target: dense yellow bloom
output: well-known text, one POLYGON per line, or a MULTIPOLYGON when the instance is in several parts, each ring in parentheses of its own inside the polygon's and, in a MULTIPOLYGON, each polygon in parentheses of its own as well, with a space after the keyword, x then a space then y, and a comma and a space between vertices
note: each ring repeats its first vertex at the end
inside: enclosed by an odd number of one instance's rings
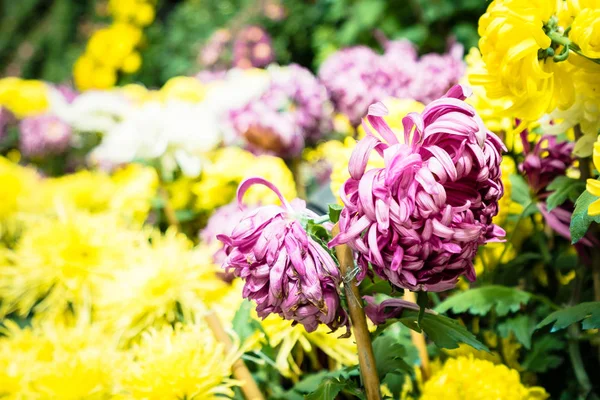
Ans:
POLYGON ((171 324, 181 320, 189 320, 193 315, 195 310, 201 310, 224 297, 227 293, 227 284, 216 275, 220 269, 212 261, 213 252, 193 250, 193 244, 182 234, 170 229, 163 237, 157 230, 150 234, 150 244, 141 251, 136 265, 130 265, 128 269, 116 273, 114 281, 108 281, 102 287, 100 297, 97 303, 99 318, 110 324, 111 328, 121 332, 126 331, 126 338, 134 337, 147 327, 157 326, 165 322, 171 324))
POLYGON ((577 15, 575 17, 569 33, 569 38, 578 45, 584 55, 591 58, 600 58, 600 7, 595 9, 588 8, 584 9, 577 15))
MULTIPOLYGON (((273 183, 278 188, 286 199, 292 199, 296 197, 295 183, 292 173, 283 160, 277 157, 265 155, 255 156, 244 150, 233 147, 228 147, 216 150, 204 169, 200 181, 193 186, 192 190, 196 197, 196 208, 208 211, 229 203, 234 199, 238 185, 243 179, 256 176, 264 178, 273 183)), ((244 197, 245 204, 273 204, 278 203, 277 196, 268 188, 257 185, 249 189, 244 197)))
POLYGON ((321 350, 336 364, 336 368, 358 364, 358 357, 354 338, 338 338, 339 335, 329 333, 330 329, 322 325, 314 332, 308 334, 301 324, 293 326, 290 321, 283 319, 277 315, 271 315, 260 322, 266 334, 271 347, 278 347, 276 363, 279 372, 286 377, 297 376, 302 373, 299 366, 303 357, 313 357, 316 349, 321 350))
POLYGON ((542 29, 557 12, 557 2, 545 0, 495 0, 489 6, 486 13, 479 20, 480 47, 485 68, 481 73, 472 74, 470 78, 472 83, 485 86, 488 97, 495 99, 502 99, 510 101, 510 106, 506 110, 509 116, 521 118, 532 122, 557 107, 567 109, 574 102, 574 90, 570 75, 571 67, 569 63, 554 63, 551 58, 538 59, 538 52, 551 46, 551 40, 542 29))
POLYGON ((196 103, 201 101, 204 99, 206 90, 205 86, 197 79, 193 77, 186 77, 182 76, 172 78, 167 81, 160 90, 160 94, 163 100, 178 100, 196 103))
POLYGON ((49 322, 39 323, 34 321, 32 327, 20 329, 13 321, 5 321, 0 343, 0 398, 14 400, 45 399, 77 400, 84 399, 107 399, 116 392, 115 379, 116 367, 120 365, 123 358, 116 350, 116 341, 94 326, 81 323, 71 326, 49 322))
POLYGON ((44 181, 41 192, 47 206, 53 207, 57 204, 69 206, 95 213, 109 211, 113 211, 127 218, 141 223, 146 219, 151 207, 151 200, 155 196, 158 185, 158 177, 156 171, 152 168, 142 166, 138 164, 130 164, 118 170, 111 176, 102 172, 83 170, 76 173, 44 181))
POLYGON ((476 400, 501 399, 506 400, 524 400, 545 399, 549 396, 544 389, 540 387, 527 388, 521 382, 518 372, 503 365, 496 365, 489 361, 476 359, 472 357, 458 357, 447 360, 441 370, 436 373, 424 384, 422 393, 421 400, 445 399, 476 400))
POLYGON ((109 0, 109 10, 115 20, 124 22, 133 23, 140 26, 148 26, 154 19, 155 15, 153 5, 155 1, 137 0, 109 0))
POLYGON ((35 80, 24 80, 19 78, 9 77, 0 79, 0 106, 5 107, 13 113, 19 119, 34 115, 40 114, 46 111, 49 105, 49 88, 47 84, 41 81, 35 80))
POLYGON ((176 323, 175 327, 167 326, 157 330, 153 329, 143 335, 140 343, 132 349, 130 359, 120 371, 122 388, 124 392, 123 399, 158 400, 204 400, 217 399, 221 396, 233 396, 232 386, 238 383, 229 378, 233 364, 240 355, 236 350, 227 352, 222 344, 216 341, 209 330, 204 325, 196 324, 181 325, 176 323))
POLYGON ((35 194, 41 179, 33 169, 22 167, 10 161, 3 157, 0 157, 0 225, 8 218, 12 216, 19 211, 24 211, 36 208, 35 194))
MULTIPOLYGON (((592 179, 587 180, 586 190, 592 194, 592 195, 600 197, 600 180, 592 179)), ((594 143, 593 156, 593 162, 596 170, 600 171, 600 138, 594 143)), ((596 216, 600 215, 600 198, 591 204, 588 209, 588 213, 592 216, 596 216)))
MULTIPOLYGON (((472 86, 473 94, 465 101, 473 106, 484 122, 485 126, 492 131, 498 134, 505 133, 511 131, 513 127, 511 118, 505 115, 506 108, 510 106, 510 101, 506 99, 493 99, 488 96, 485 86, 477 85, 472 86)), ((480 50, 473 46, 465 58, 467 69, 466 74, 469 78, 473 75, 480 75, 485 72, 485 64, 481 56, 480 50)))
POLYGON ((23 316, 33 310, 49 317, 68 312, 89 309, 103 284, 114 277, 115 272, 132 264, 135 251, 145 239, 139 232, 125 229, 117 216, 108 214, 91 215, 85 212, 59 209, 56 216, 38 217, 29 221, 14 250, 8 254, 9 262, 0 267, 0 297, 2 301, 0 308, 0 316, 14 311, 23 316))

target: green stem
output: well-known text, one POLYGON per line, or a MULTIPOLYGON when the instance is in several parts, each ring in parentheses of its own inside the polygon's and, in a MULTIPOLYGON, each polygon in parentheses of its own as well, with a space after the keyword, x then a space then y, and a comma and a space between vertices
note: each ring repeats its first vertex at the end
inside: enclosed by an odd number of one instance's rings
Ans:
POLYGON ((561 45, 566 46, 570 46, 572 42, 571 43, 570 39, 557 32, 550 32, 546 34, 550 37, 552 41, 561 45))

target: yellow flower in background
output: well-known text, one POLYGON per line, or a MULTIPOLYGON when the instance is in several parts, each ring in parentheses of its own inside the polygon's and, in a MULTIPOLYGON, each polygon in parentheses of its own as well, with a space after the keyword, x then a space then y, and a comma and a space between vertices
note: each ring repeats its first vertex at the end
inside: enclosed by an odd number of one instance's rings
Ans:
POLYGON ((486 12, 479 20, 480 48, 485 67, 483 71, 470 75, 470 81, 476 85, 483 85, 489 97, 493 99, 501 99, 510 101, 510 107, 506 108, 507 115, 533 121, 557 107, 567 109, 574 101, 574 90, 570 75, 571 67, 567 62, 553 63, 552 58, 538 59, 538 52, 551 46, 551 40, 543 30, 545 24, 553 18, 557 11, 557 2, 545 0, 495 0, 489 6, 486 12))
POLYGON ((447 360, 441 370, 434 374, 423 386, 421 400, 436 400, 440 399, 473 400, 501 399, 506 400, 543 400, 549 397, 546 391, 541 387, 526 388, 522 383, 518 372, 503 365, 496 365, 490 361, 461 356, 456 358, 451 358, 447 360))
POLYGON ((170 100, 178 100, 196 103, 201 101, 204 99, 206 92, 205 86, 197 79, 193 77, 187 77, 181 76, 169 79, 162 87, 159 92, 163 100, 163 101, 170 100))
POLYGON ((99 290, 106 281, 114 278, 116 271, 123 269, 134 263, 133 257, 145 239, 138 231, 125 229, 116 215, 104 214, 93 215, 82 211, 59 210, 55 216, 39 216, 28 222, 14 250, 7 255, 9 262, 0 268, 0 315, 4 316, 12 312, 25 316, 32 311, 47 317, 90 308, 94 299, 98 296, 99 290))
POLYGON ((35 194, 39 186, 40 178, 34 169, 20 166, 0 156, 0 224, 19 211, 25 211, 36 208, 36 199, 35 194))
MULTIPOLYGON (((499 134, 513 130, 513 124, 511 118, 505 115, 506 108, 510 106, 510 101, 506 99, 491 99, 487 94, 485 86, 477 85, 472 85, 473 94, 465 101, 472 105, 481 117, 486 127, 492 131, 499 134)), ((467 80, 473 75, 485 73, 485 64, 477 47, 472 47, 465 58, 467 68, 466 72, 467 80)))
MULTIPOLYGON (((600 197, 600 180, 594 179, 588 179, 587 181, 586 190, 592 194, 592 195, 600 197)), ((600 171, 600 138, 594 143, 593 156, 593 162, 595 167, 597 171, 600 171)), ((588 212, 589 216, 596 216, 600 215, 600 198, 589 205, 588 212)))
POLYGON ((109 0, 109 10, 114 19, 118 21, 133 23, 140 26, 146 26, 153 22, 155 16, 154 7, 155 1, 139 0, 109 0))
POLYGON ((110 327, 118 332, 125 332, 125 338, 133 338, 146 328, 163 324, 172 324, 178 321, 192 318, 196 310, 201 311, 226 295, 228 284, 219 278, 217 272, 221 269, 212 262, 213 253, 204 252, 193 250, 193 246, 186 236, 173 230, 169 230, 163 235, 158 231, 153 231, 149 236, 149 245, 141 249, 137 263, 115 274, 115 280, 107 281, 100 289, 97 304, 99 319, 108 323, 110 327))
MULTIPOLYGON (((284 197, 290 200, 297 196, 293 175, 283 160, 277 157, 265 155, 255 156, 251 153, 242 149, 234 147, 227 147, 216 150, 203 171, 200 181, 193 185, 192 191, 196 196, 196 208, 200 210, 209 211, 233 201, 238 185, 243 179, 256 176, 265 178, 279 188, 284 197)), ((277 196, 268 188, 257 185, 247 191, 244 197, 245 204, 275 204, 279 202, 277 196)))
POLYGON ((186 325, 165 326, 159 329, 152 329, 143 335, 139 344, 132 347, 130 361, 123 364, 119 372, 121 386, 123 390, 123 399, 159 400, 201 399, 208 400, 234 396, 232 387, 239 383, 230 379, 232 365, 240 356, 237 349, 227 352, 222 344, 217 342, 205 325, 191 323, 186 325))
POLYGON ((571 40, 578 45, 584 55, 591 58, 600 58, 600 7, 595 9, 589 8, 582 9, 580 13, 576 15, 572 24, 568 35, 570 40, 571 40))
POLYGON ((497 215, 493 219, 493 223, 503 226, 509 214, 512 201, 511 199, 512 191, 512 184, 509 176, 515 175, 517 171, 516 163, 512 157, 506 155, 502 157, 501 168, 501 178, 504 188, 504 194, 498 203, 499 210, 497 215))
POLYGON ((34 321, 31 327, 21 328, 13 321, 5 321, 0 338, 0 397, 10 399, 54 399, 69 400, 110 398, 116 391, 115 381, 117 368, 122 362, 123 358, 116 348, 116 341, 96 327, 85 323, 78 323, 72 326, 48 321, 43 323, 34 321))
MULTIPOLYGON (((293 326, 290 321, 283 319, 277 315, 271 315, 260 322, 267 336, 269 344, 273 348, 278 347, 277 359, 275 361, 279 372, 286 377, 299 376, 302 372, 299 366, 305 357, 312 357, 317 349, 325 353, 335 364, 335 368, 359 364, 354 337, 346 338, 338 338, 338 335, 330 334, 330 329, 322 325, 314 332, 308 334, 301 324, 293 326)), ((329 366, 321 366, 326 368, 329 366)))
POLYGON ((24 80, 19 78, 9 77, 0 79, 0 106, 5 107, 13 113, 17 118, 21 119, 26 117, 40 114, 46 111, 49 106, 49 95, 50 93, 48 85, 44 82, 36 80, 24 80))

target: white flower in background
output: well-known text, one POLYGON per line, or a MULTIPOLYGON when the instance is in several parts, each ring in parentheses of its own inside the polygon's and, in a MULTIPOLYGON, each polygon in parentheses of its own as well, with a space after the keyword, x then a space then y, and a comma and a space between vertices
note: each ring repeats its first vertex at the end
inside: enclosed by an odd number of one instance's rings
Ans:
POLYGON ((265 70, 255 69, 249 69, 245 70, 239 69, 230 69, 223 79, 210 82, 207 86, 205 101, 210 109, 220 118, 228 111, 235 108, 241 107, 258 98, 267 90, 270 84, 270 76, 265 70))
POLYGON ((91 157, 93 161, 103 165, 116 165, 137 160, 159 160, 166 171, 173 171, 178 166, 186 176, 196 176, 201 172, 203 155, 218 146, 222 139, 221 130, 215 115, 205 102, 193 103, 175 100, 170 100, 164 103, 157 101, 149 101, 140 105, 125 116, 122 122, 106 133, 101 144, 93 150, 91 157))
POLYGON ((104 133, 114 128, 131 110, 133 106, 132 102, 124 96, 122 92, 117 90, 103 91, 88 91, 79 95, 70 103, 65 98, 58 90, 52 90, 50 96, 50 113, 56 115, 71 126, 75 131, 82 132, 95 132, 104 133))

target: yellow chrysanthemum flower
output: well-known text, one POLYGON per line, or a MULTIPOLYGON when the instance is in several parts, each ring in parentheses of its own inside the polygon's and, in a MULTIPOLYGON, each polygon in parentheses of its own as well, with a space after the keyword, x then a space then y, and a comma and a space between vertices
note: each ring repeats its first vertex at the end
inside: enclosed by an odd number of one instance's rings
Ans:
POLYGON ((569 33, 569 38, 578 45, 584 55, 590 58, 600 58, 600 7, 594 9, 590 8, 586 8, 576 15, 571 26, 569 33))
POLYGON ((102 287, 100 297, 96 303, 99 319, 107 322, 111 328, 119 332, 125 332, 126 339, 134 337, 147 327, 157 326, 165 322, 171 324, 181 320, 188 320, 193 317, 194 312, 208 306, 226 296, 228 285, 216 275, 220 269, 212 261, 213 253, 199 249, 194 250, 193 245, 185 235, 169 229, 164 236, 154 230, 150 235, 150 244, 141 250, 137 265, 130 265, 128 269, 117 273, 114 280, 106 282, 102 287))
POLYGON ((557 107, 567 109, 574 102, 574 90, 570 75, 572 67, 566 62, 554 63, 551 57, 538 59, 538 52, 550 48, 551 40, 546 34, 543 28, 557 14, 557 2, 545 0, 495 0, 489 6, 486 12, 479 20, 480 47, 485 68, 481 73, 471 75, 470 79, 473 84, 485 86, 488 97, 495 99, 504 99, 510 101, 510 107, 506 108, 507 115, 533 121, 557 107))
POLYGON ((197 400, 205 400, 218 399, 222 396, 233 397, 232 387, 239 384, 229 378, 233 364, 240 355, 237 350, 227 352, 222 344, 217 342, 211 333, 204 325, 196 324, 181 325, 177 323, 174 328, 170 326, 165 326, 158 330, 152 329, 143 335, 140 343, 132 349, 130 359, 119 372, 121 384, 124 394, 122 399, 159 400, 178 400, 182 399, 197 400))
POLYGON ((0 316, 13 312, 25 316, 33 310, 49 317, 69 312, 88 309, 99 293, 99 288, 108 280, 114 278, 115 272, 132 264, 135 251, 145 239, 139 232, 125 229, 116 215, 106 214, 93 215, 82 211, 59 210, 56 216, 31 218, 14 249, 8 256, 10 262, 0 267, 0 297, 2 301, 0 308, 0 316))
POLYGON ((496 365, 489 361, 468 357, 448 358, 441 370, 434 374, 423 386, 421 400, 445 399, 476 400, 498 399, 509 400, 522 400, 547 399, 548 395, 542 387, 527 388, 522 383, 518 372, 503 365, 496 365))
MULTIPOLYGON (((244 150, 234 147, 226 147, 216 151, 211 160, 206 166, 199 182, 193 185, 192 191, 196 196, 196 209, 208 211, 226 204, 233 200, 239 183, 245 178, 257 176, 265 178, 277 186, 285 198, 292 199, 297 197, 293 175, 283 160, 277 157, 264 155, 255 156, 244 150)), ((244 202, 248 204, 272 204, 279 203, 276 195, 267 188, 258 185, 249 189, 244 198, 244 202)))
POLYGON ((116 367, 122 363, 123 357, 116 349, 116 341, 95 326, 79 323, 73 326, 69 326, 48 321, 43 323, 33 322, 33 327, 21 328, 11 321, 5 321, 0 338, 0 397, 13 400, 44 399, 78 400, 83 399, 108 399, 116 392, 115 379, 116 367))
MULTIPOLYGON (((587 181, 586 190, 595 196, 600 196, 600 181, 593 179, 588 179, 587 181)), ((600 138, 594 143, 593 156, 593 162, 596 170, 600 171, 600 138)), ((596 216, 600 215, 600 198, 591 204, 588 209, 588 214, 591 216, 596 216)))
POLYGON ((177 100, 195 103, 202 101, 204 99, 206 92, 205 86, 197 79, 193 77, 186 77, 182 76, 180 77, 175 77, 168 80, 160 90, 160 94, 164 100, 177 100))
MULTIPOLYGON (((511 118, 505 115, 506 108, 510 106, 510 101, 506 99, 491 99, 487 94, 485 86, 477 85, 472 85, 473 94, 465 101, 472 105, 481 117, 486 127, 495 133, 500 134, 511 131, 513 127, 511 118)), ((485 72, 485 64, 481 56, 480 50, 473 46, 465 58, 467 66, 466 76, 479 75, 485 72)))
POLYGON ((41 81, 35 80, 24 80, 19 78, 9 77, 0 79, 0 106, 5 107, 13 113, 17 118, 21 119, 29 116, 41 114, 46 111, 49 106, 49 88, 47 84, 41 81))
POLYGON ((0 224, 4 222, 16 213, 22 211, 34 210, 37 204, 36 195, 41 179, 33 169, 22 167, 10 161, 3 157, 0 157, 0 200, 0 224))
POLYGON ((260 322, 267 336, 270 346, 274 348, 278 347, 277 357, 275 361, 278 371, 285 377, 298 377, 302 372, 299 366, 304 357, 313 358, 316 348, 322 351, 334 362, 335 367, 355 365, 359 362, 354 338, 338 338, 339 335, 331 334, 329 329, 322 325, 315 331, 308 334, 302 325, 292 326, 291 322, 283 319, 277 315, 271 315, 260 322))

